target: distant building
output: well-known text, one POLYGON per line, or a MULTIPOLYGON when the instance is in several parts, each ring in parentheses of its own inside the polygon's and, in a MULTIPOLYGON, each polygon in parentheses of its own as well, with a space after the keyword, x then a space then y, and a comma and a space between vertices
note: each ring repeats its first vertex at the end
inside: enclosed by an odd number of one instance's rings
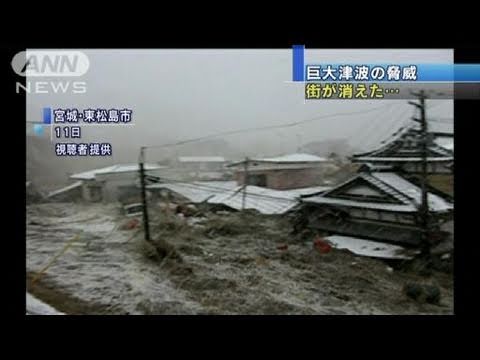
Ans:
POLYGON ((226 172, 225 166, 227 162, 225 158, 221 156, 179 156, 176 161, 175 171, 182 176, 183 179, 198 180, 228 180, 228 175, 226 172))
MULTIPOLYGON (((139 177, 139 164, 123 164, 121 165, 115 165, 103 168, 91 170, 71 175, 70 179, 81 181, 82 198, 86 201, 96 202, 101 201, 113 201, 118 200, 122 201, 131 198, 139 197, 138 183, 139 177)), ((145 164, 145 169, 149 175, 158 176, 165 167, 163 166, 151 164, 145 164)))
POLYGON ((177 160, 177 164, 180 168, 184 168, 188 169, 192 171, 222 171, 224 166, 226 162, 225 158, 220 156, 180 156, 177 160))
POLYGON ((256 158, 233 163, 227 166, 234 171, 234 177, 238 185, 251 185, 279 190, 292 189, 321 185, 323 176, 328 169, 332 167, 332 162, 325 158, 309 154, 297 153, 277 157, 267 158, 256 158))

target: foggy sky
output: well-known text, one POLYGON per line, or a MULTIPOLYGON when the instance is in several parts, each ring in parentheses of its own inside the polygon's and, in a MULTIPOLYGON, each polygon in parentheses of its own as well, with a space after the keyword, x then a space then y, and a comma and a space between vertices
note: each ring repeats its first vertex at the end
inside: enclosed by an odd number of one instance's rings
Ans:
MULTIPOLYGON (((87 74, 79 78, 64 78, 60 80, 86 80, 88 89, 87 94, 27 94, 27 121, 41 121, 41 109, 46 106, 54 108, 132 108, 135 125, 127 127, 115 126, 83 128, 84 137, 90 141, 110 141, 119 154, 130 154, 141 146, 167 143, 226 131, 296 122, 318 116, 370 109, 389 103, 394 104, 389 110, 315 121, 297 127, 224 137, 242 155, 272 155, 295 151, 298 146, 311 141, 347 137, 351 143, 362 148, 368 148, 392 133, 413 115, 413 107, 404 100, 350 101, 311 101, 305 103, 302 85, 291 83, 291 49, 245 50, 169 50, 83 50, 89 58, 90 66, 87 74)), ((453 62, 453 50, 314 50, 307 47, 305 63, 334 62, 390 62, 394 63, 453 62)), ((427 100, 429 117, 453 118, 453 100, 427 100)), ((163 149, 151 156, 161 156, 163 149)), ((128 161, 137 159, 136 152, 128 161)))

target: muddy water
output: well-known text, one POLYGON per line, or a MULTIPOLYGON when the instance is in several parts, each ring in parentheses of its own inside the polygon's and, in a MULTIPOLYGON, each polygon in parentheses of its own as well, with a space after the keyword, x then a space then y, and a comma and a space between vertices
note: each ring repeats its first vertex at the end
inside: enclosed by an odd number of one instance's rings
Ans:
POLYGON ((183 259, 182 263, 146 257, 142 247, 142 235, 134 236, 134 230, 119 230, 124 220, 115 205, 41 204, 27 207, 27 270, 30 275, 39 270, 73 237, 80 233, 79 240, 47 270, 44 276, 33 286, 29 280, 28 287, 33 295, 67 314, 449 314, 453 312, 453 276, 436 273, 429 277, 421 277, 415 274, 387 270, 387 264, 380 260, 358 257, 343 251, 333 251, 327 254, 321 254, 315 251, 310 243, 300 243, 289 237, 289 225, 280 218, 252 216, 241 217, 237 214, 210 217, 191 226, 154 227, 154 234, 175 247, 183 259), (418 304, 402 294, 403 284, 413 281, 439 285, 442 295, 440 305, 418 304))

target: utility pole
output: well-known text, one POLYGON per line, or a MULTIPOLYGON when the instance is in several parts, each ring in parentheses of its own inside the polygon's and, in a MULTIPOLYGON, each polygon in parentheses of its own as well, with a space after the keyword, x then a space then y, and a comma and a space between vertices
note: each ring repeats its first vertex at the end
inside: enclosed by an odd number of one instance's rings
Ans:
POLYGON ((146 193, 145 175, 144 162, 145 157, 144 155, 145 147, 141 147, 139 161, 140 177, 141 191, 143 210, 144 237, 147 242, 151 242, 150 235, 149 223, 146 193))
POLYGON ((242 203, 242 210, 246 209, 245 208, 246 202, 246 191, 248 183, 248 165, 249 159, 250 158, 246 157, 244 163, 244 182, 243 186, 242 203))
POLYGON ((420 133, 421 131, 421 152, 422 156, 421 167, 421 202, 419 210, 420 216, 420 222, 422 229, 422 242, 421 251, 423 255, 428 255, 430 251, 429 235, 429 218, 428 195, 427 187, 428 165, 427 157, 428 155, 428 127, 425 110, 425 102, 426 96, 423 90, 418 93, 413 95, 417 96, 419 100, 419 104, 411 102, 408 103, 415 106, 420 110, 420 119, 414 118, 412 120, 419 122, 421 126, 420 133))

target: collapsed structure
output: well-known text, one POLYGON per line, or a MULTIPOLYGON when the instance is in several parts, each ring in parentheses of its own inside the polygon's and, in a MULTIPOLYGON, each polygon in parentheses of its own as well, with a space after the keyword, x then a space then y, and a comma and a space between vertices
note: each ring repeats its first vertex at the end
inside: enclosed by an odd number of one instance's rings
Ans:
MULTIPOLYGON (((65 187, 52 192, 47 195, 48 200, 79 199, 89 202, 111 201, 118 200, 122 201, 134 197, 139 197, 138 187, 139 171, 139 164, 120 164, 74 174, 69 177, 75 182, 65 187)), ((151 164, 145 164, 145 168, 152 175, 159 175, 161 170, 166 166, 151 164)))

